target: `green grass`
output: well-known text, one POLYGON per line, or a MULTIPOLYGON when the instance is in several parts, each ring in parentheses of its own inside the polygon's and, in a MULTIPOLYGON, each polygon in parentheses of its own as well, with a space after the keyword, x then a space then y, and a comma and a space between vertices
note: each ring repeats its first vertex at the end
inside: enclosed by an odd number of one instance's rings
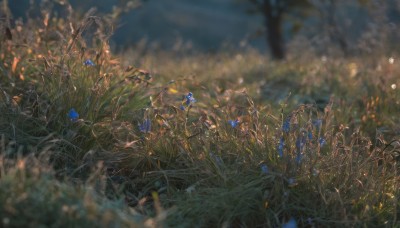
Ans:
POLYGON ((142 224, 145 220, 142 216, 136 213, 125 206, 123 200, 111 201, 99 192, 101 187, 101 177, 97 178, 99 183, 86 183, 86 185, 73 185, 56 180, 50 167, 31 156, 27 158, 14 161, 1 157, 1 190, 0 199, 2 203, 0 210, 2 221, 2 227, 75 227, 80 226, 89 227, 126 227, 142 224))
POLYGON ((154 53, 139 55, 133 50, 114 56, 110 52, 98 18, 71 22, 78 33, 72 35, 68 23, 55 17, 46 28, 40 21, 30 20, 18 29, 12 29, 13 39, 0 43, 1 110, 0 121, 1 148, 0 155, 0 216, 3 227, 84 227, 88 226, 113 227, 157 226, 176 227, 278 227, 294 217, 299 227, 350 227, 399 226, 399 164, 399 102, 398 76, 400 68, 397 62, 389 63, 386 56, 361 56, 350 58, 329 58, 325 61, 313 55, 290 58, 283 62, 272 62, 262 54, 252 50, 211 54, 154 53), (152 123, 150 131, 141 132, 139 127, 146 119, 152 123), (79 119, 73 122, 67 114, 73 107, 79 114, 79 119), (58 31, 61 39, 48 41, 45 37, 58 31), (186 105, 186 94, 192 93, 197 102, 186 105), (96 66, 84 66, 85 59, 91 59, 96 66), (232 127, 228 120, 239 120, 238 126, 232 127), (91 42, 81 37, 81 33, 93 38, 91 42), (268 172, 261 171, 264 166, 268 166, 268 172))

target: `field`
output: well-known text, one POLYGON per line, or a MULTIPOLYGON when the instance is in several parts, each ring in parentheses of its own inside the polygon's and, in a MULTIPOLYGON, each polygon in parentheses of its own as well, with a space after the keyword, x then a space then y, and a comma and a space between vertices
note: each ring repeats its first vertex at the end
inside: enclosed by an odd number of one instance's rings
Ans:
POLYGON ((67 19, 57 18, 19 22, 11 29, 4 25, 4 42, 0 42, 0 137, 0 221, 2 227, 295 227, 399 227, 399 179, 400 87, 400 66, 396 57, 377 54, 348 57, 319 56, 306 51, 278 63, 255 50, 228 51, 211 54, 198 53, 142 52, 132 49, 116 55, 110 51, 105 19, 88 15, 70 23, 67 19))

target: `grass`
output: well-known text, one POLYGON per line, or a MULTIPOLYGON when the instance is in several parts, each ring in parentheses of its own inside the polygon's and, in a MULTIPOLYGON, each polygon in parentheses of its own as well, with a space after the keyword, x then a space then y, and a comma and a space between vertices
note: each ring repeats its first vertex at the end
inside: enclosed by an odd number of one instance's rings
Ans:
POLYGON ((254 50, 208 54, 151 53, 139 54, 134 49, 118 55, 111 54, 104 32, 107 22, 89 14, 78 21, 69 22, 55 17, 46 22, 30 19, 25 23, 19 22, 11 29, 12 39, 0 43, 1 110, 0 123, 1 146, 0 161, 0 210, 2 227, 52 226, 147 227, 279 227, 293 218, 299 227, 350 227, 399 226, 399 164, 399 122, 397 117, 400 107, 397 75, 400 71, 398 63, 381 56, 361 56, 350 58, 319 58, 311 54, 290 58, 283 62, 274 62, 254 50), (72 107, 79 115, 77 119, 67 116, 72 107), (83 64, 90 58, 95 65, 83 64), (187 96, 191 92, 195 101, 187 96))

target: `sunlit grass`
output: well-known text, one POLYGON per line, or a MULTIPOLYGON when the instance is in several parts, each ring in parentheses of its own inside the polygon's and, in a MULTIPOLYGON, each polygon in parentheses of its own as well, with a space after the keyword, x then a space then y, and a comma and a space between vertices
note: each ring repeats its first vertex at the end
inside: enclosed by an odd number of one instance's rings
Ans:
POLYGON ((27 225, 129 227, 136 226, 221 227, 239 226, 256 227, 277 227, 292 220, 300 226, 398 226, 399 186, 398 166, 399 96, 397 75, 400 71, 397 61, 379 56, 370 56, 342 59, 325 57, 291 58, 283 62, 273 62, 255 50, 209 54, 154 53, 139 55, 132 50, 117 56, 112 55, 98 18, 89 16, 78 22, 72 21, 73 32, 63 19, 54 19, 44 26, 40 21, 32 20, 12 30, 13 38, 0 44, 1 82, 0 111, 1 157, 0 196, 2 225, 11 227, 27 225), (62 34, 59 40, 45 40, 46 35, 55 32, 62 34), (81 38, 94 31, 91 42, 81 38))

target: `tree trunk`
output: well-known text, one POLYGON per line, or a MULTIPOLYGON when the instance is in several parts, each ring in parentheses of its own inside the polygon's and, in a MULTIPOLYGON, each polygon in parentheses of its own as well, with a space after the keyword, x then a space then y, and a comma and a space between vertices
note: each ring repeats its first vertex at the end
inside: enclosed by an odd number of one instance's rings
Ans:
POLYGON ((270 5, 269 1, 267 0, 264 2, 265 6, 264 11, 265 21, 266 19, 265 24, 267 32, 267 42, 269 47, 271 51, 272 56, 274 59, 281 60, 285 58, 285 52, 283 36, 282 31, 282 18, 283 14, 281 10, 279 9, 275 9, 273 5, 270 5))
POLYGON ((269 15, 269 16, 266 23, 267 25, 267 37, 272 56, 274 59, 281 60, 285 58, 285 51, 283 37, 281 26, 282 21, 282 17, 281 15, 273 16, 269 15))

